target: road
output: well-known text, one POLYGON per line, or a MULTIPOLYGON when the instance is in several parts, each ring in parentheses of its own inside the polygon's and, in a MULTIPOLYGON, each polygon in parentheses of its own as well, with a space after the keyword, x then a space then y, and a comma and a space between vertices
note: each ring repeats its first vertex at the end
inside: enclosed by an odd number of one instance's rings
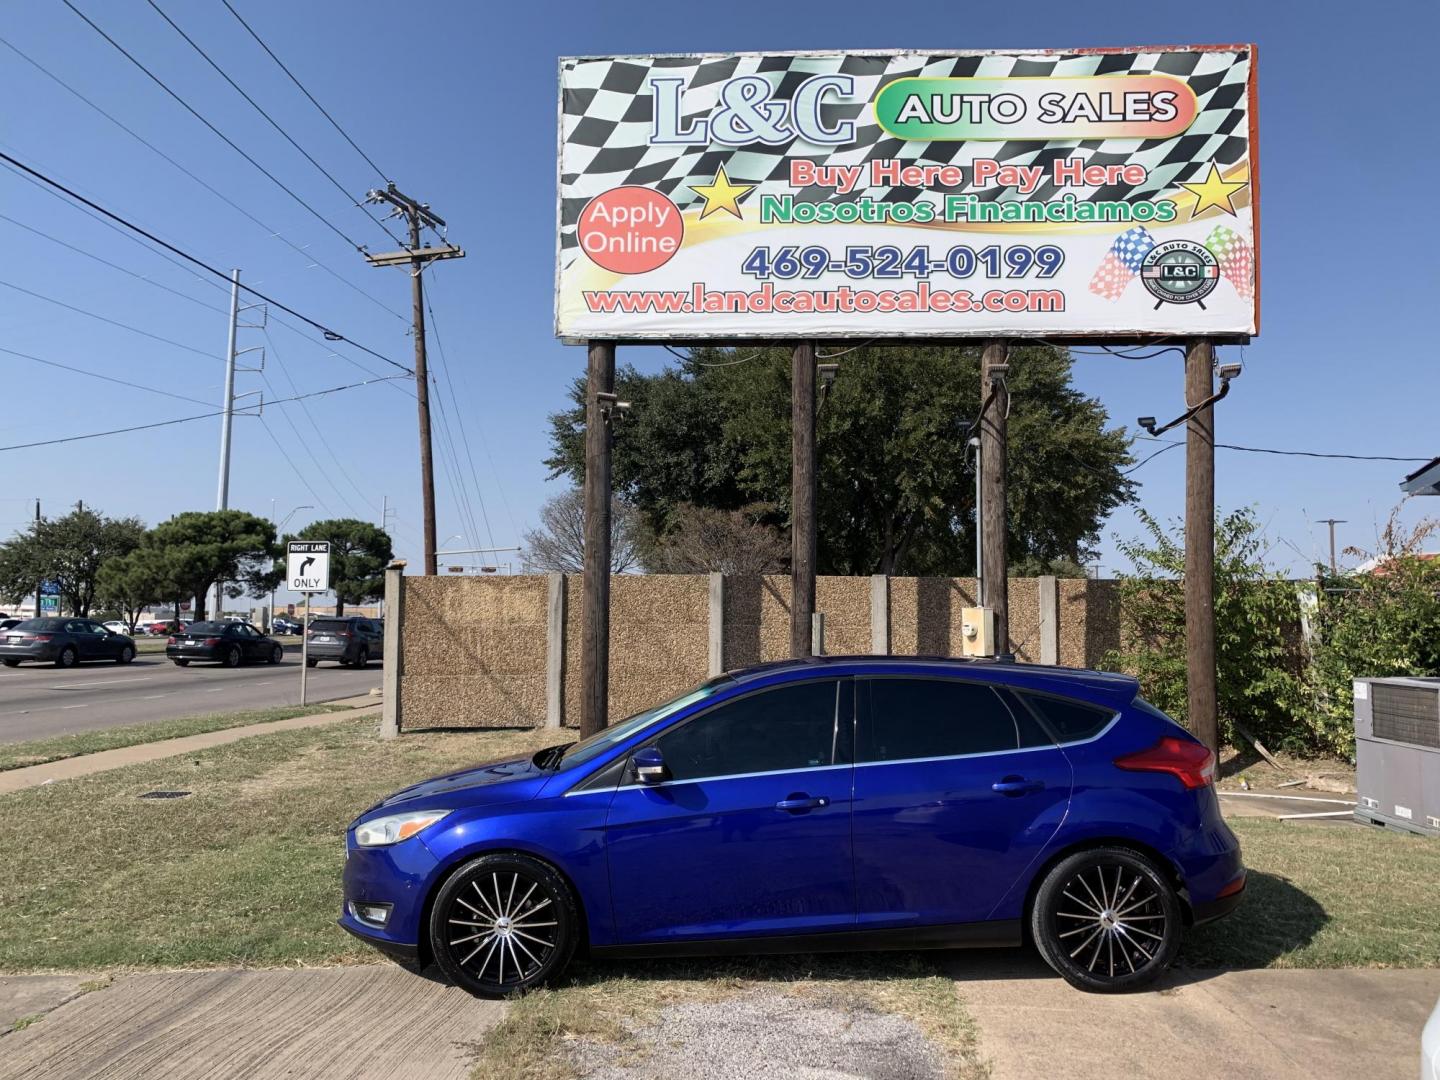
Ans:
MULTIPOLYGON (((96 662, 68 670, 30 664, 0 669, 0 742, 15 742, 161 719, 299 703, 300 664, 298 653, 288 651, 281 665, 255 664, 233 669, 198 663, 181 669, 161 656, 141 656, 128 666, 96 662)), ((364 694, 381 683, 381 666, 378 662, 363 670, 345 669, 328 662, 310 670, 308 700, 318 702, 364 694)))

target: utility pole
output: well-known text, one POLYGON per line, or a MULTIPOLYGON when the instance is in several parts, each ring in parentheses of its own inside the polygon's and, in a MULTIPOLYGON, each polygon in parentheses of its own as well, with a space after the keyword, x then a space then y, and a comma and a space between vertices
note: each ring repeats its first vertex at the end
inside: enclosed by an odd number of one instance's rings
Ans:
POLYGON ((409 246, 405 251, 365 256, 372 266, 409 265, 412 279, 412 319, 415 342, 415 373, 420 447, 423 517, 422 531, 424 575, 437 575, 435 502, 422 272, 425 265, 433 260, 464 257, 465 251, 448 243, 422 248, 420 244, 420 232, 423 225, 443 235, 447 223, 429 210, 428 204, 422 204, 400 192, 392 182, 384 189, 370 190, 366 202, 384 202, 395 208, 390 216, 405 217, 409 227, 409 246))
POLYGON ((1008 343, 1004 340, 991 340, 984 343, 981 356, 981 398, 979 464, 981 500, 977 510, 980 525, 978 562, 983 571, 979 586, 981 606, 994 611, 994 639, 997 652, 1009 652, 1008 619, 1007 452, 1009 402, 1008 375, 1008 343))
POLYGON ((816 349, 813 341, 799 341, 792 351, 792 385, 791 616, 790 621, 791 657, 812 656, 817 548, 816 497, 816 349))
MULTIPOLYGON (((39 619, 42 615, 42 596, 43 582, 37 580, 35 594, 35 608, 34 617, 39 619)), ((42 521, 41 508, 41 500, 37 496, 35 507, 35 522, 38 535, 38 529, 42 521)))
POLYGON ((1211 402, 1195 412, 1187 421, 1185 559, 1185 614, 1187 661, 1187 714, 1191 732, 1218 757, 1219 745, 1214 598, 1214 523, 1215 507, 1213 379, 1214 349, 1209 339, 1197 338, 1188 342, 1185 359, 1185 384, 1187 408, 1193 403, 1211 402))
POLYGON ((584 738, 608 727, 608 663, 611 555, 612 431, 610 424, 614 406, 615 343, 592 340, 588 348, 586 405, 582 605, 581 694, 580 736, 584 738))
POLYGON ((222 403, 222 418, 218 482, 217 487, 216 510, 228 510, 228 496, 233 422, 237 339, 239 308, 239 286, 240 270, 235 268, 232 272, 232 283, 224 384, 222 403))
POLYGON ((1329 533, 1329 562, 1332 575, 1338 574, 1336 551, 1336 538, 1335 525, 1349 523, 1344 519, 1331 519, 1320 519, 1320 523, 1328 525, 1329 533))

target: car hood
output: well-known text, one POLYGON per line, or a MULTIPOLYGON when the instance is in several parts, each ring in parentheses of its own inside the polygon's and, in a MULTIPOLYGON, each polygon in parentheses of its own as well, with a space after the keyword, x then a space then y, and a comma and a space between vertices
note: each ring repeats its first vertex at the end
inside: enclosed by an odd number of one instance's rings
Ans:
POLYGON ((420 799, 457 795, 457 808, 527 800, 535 796, 551 774, 537 767, 528 755, 475 765, 460 771, 427 780, 395 792, 368 809, 365 814, 420 799))

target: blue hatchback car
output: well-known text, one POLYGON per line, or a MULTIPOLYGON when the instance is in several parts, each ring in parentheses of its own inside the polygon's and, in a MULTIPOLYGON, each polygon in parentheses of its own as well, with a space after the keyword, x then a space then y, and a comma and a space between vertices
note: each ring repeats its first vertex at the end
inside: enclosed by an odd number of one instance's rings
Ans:
POLYGON ((828 657, 775 663, 729 673, 582 741, 432 779, 394 794, 362 813, 348 829, 342 927, 405 963, 438 965, 454 982, 479 995, 501 995, 542 983, 562 970, 578 948, 596 957, 1017 945, 1028 939, 1059 974, 1081 990, 1119 991, 1147 984, 1171 964, 1184 928, 1224 915, 1239 903, 1246 882, 1237 840, 1220 816, 1210 751, 1137 694, 1136 680, 1120 675, 993 661, 884 657, 828 657))

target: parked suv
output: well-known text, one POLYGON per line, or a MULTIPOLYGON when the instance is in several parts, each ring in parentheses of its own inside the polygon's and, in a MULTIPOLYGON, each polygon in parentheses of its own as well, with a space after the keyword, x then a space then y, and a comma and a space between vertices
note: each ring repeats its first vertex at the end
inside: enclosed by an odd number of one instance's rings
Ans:
POLYGON ((343 667, 355 666, 364 667, 372 660, 383 657, 383 621, 356 616, 339 617, 316 617, 311 620, 308 632, 308 666, 313 667, 322 660, 335 660, 343 667))
POLYGON ((596 957, 1032 944, 1056 972, 1080 990, 1117 992, 1148 984, 1170 965, 1185 929, 1221 916, 1239 904, 1247 880, 1237 841, 1220 816, 1211 751, 1138 694, 1130 676, 1006 662, 887 657, 819 657, 733 671, 583 740, 437 777, 397 792, 364 811, 348 828, 341 926, 400 960, 437 963, 448 977, 474 994, 504 996, 559 974, 577 949, 596 957))

